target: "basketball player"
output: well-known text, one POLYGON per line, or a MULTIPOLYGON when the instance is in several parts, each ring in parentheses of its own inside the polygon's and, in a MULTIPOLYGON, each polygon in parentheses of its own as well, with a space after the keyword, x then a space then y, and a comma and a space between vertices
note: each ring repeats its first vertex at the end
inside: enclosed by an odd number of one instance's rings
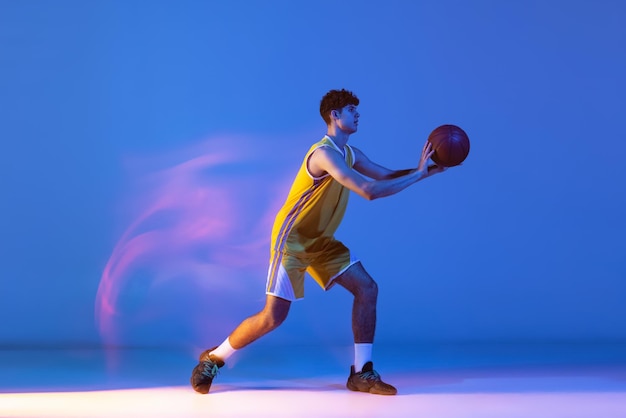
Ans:
POLYGON ((434 151, 428 141, 424 146, 417 168, 396 171, 385 168, 369 160, 363 152, 346 144, 352 134, 357 131, 359 116, 357 109, 360 100, 351 92, 343 89, 329 91, 321 100, 320 113, 327 125, 327 134, 309 149, 296 176, 286 201, 276 216, 271 239, 271 253, 266 290, 266 303, 261 311, 243 321, 222 344, 202 353, 190 379, 193 390, 204 394, 208 393, 214 377, 231 355, 279 326, 286 318, 292 302, 304 298, 304 271, 308 272, 325 291, 337 283, 353 294, 352 325, 355 349, 354 360, 347 382, 347 389, 384 395, 396 395, 396 388, 382 381, 380 375, 374 370, 371 357, 376 321, 377 284, 344 244, 333 237, 344 215, 350 190, 369 200, 392 195, 425 178, 445 170, 445 168, 427 164, 434 151))

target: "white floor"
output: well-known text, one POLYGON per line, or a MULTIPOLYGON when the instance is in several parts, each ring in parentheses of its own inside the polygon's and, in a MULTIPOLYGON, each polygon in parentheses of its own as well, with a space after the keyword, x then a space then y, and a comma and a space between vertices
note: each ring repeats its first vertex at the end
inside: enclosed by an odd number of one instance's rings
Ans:
POLYGON ((395 385, 399 391, 398 396, 388 397, 349 392, 344 386, 348 370, 345 363, 350 356, 350 347, 329 349, 324 347, 268 347, 260 345, 246 350, 222 369, 209 395, 198 395, 188 386, 189 372, 195 364, 193 353, 168 350, 127 350, 109 351, 78 349, 49 350, 4 349, 0 351, 0 417, 178 417, 456 417, 532 418, 581 417, 606 418, 626 417, 626 345, 534 345, 530 346, 508 345, 489 346, 463 345, 399 347, 376 347, 376 367, 386 381, 395 385))

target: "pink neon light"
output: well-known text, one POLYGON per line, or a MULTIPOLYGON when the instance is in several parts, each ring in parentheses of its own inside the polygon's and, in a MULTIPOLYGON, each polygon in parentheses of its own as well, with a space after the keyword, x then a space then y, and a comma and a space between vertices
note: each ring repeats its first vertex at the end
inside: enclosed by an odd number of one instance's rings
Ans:
POLYGON ((263 141, 247 141, 241 138, 215 138, 184 150, 155 157, 132 161, 128 168, 137 173, 132 180, 131 197, 125 204, 136 213, 116 244, 103 271, 95 303, 96 323, 104 343, 110 345, 150 344, 161 339, 185 337, 185 335, 158 335, 159 320, 167 309, 174 309, 174 316, 184 316, 200 334, 204 322, 196 318, 207 314, 202 305, 211 298, 211 305, 226 311, 238 302, 224 292, 237 292, 239 298, 253 293, 262 296, 269 253, 269 242, 271 226, 276 209, 285 197, 289 179, 279 174, 279 164, 267 164, 275 154, 270 152, 263 141), (222 302, 215 294, 223 296, 222 302))

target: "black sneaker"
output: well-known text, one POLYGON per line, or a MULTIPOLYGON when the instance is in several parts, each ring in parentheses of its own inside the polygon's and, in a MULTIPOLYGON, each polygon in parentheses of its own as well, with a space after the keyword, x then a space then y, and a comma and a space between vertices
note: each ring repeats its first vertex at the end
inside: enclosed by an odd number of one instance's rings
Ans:
POLYGON ((214 347, 203 352, 199 357, 199 364, 193 369, 190 382, 195 391, 202 394, 206 394, 209 392, 213 379, 218 373, 218 369, 224 365, 224 362, 208 354, 218 347, 214 347))
POLYGON ((373 363, 370 361, 363 366, 362 372, 356 373, 355 372, 354 366, 351 366, 351 372, 346 385, 349 390, 356 391, 365 392, 382 395, 394 395, 398 392, 396 388, 382 381, 380 376, 373 368, 373 363))

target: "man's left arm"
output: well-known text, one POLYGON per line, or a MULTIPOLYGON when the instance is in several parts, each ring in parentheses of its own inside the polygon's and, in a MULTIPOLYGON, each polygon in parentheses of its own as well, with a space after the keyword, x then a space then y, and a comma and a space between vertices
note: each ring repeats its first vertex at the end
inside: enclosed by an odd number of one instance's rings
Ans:
MULTIPOLYGON (((352 147, 355 153, 355 160, 354 169, 364 175, 375 180, 380 180, 391 179, 407 175, 418 170, 415 168, 394 170, 384 167, 372 161, 361 151, 357 147, 352 147)), ((433 164, 428 166, 428 173, 426 177, 444 170, 445 169, 433 164)))

